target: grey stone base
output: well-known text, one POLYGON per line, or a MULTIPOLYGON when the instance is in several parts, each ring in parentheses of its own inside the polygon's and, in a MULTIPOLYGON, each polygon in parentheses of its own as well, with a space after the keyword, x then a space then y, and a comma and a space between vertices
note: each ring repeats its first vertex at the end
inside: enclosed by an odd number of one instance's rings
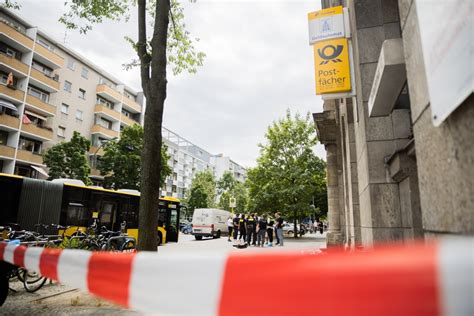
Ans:
POLYGON ((339 247, 343 246, 343 237, 341 233, 337 232, 328 232, 327 235, 327 247, 339 247))

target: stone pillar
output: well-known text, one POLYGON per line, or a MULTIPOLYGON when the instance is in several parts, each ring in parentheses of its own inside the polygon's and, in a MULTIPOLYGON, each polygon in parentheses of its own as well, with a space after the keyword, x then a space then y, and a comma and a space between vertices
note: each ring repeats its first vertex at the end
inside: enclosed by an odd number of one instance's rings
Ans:
POLYGON ((343 243, 340 224, 340 210, 339 195, 338 174, 337 151, 337 145, 334 143, 329 143, 325 145, 327 153, 327 183, 328 205, 328 212, 329 230, 327 236, 327 247, 335 246, 339 246, 343 243))

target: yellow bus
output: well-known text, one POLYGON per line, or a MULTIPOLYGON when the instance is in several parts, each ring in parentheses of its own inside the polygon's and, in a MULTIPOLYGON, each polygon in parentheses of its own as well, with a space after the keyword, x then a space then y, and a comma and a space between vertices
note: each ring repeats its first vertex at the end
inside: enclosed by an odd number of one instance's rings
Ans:
MULTIPOLYGON (((139 192, 117 191, 69 183, 41 180, 0 173, 0 195, 1 199, 0 214, 0 225, 7 225, 13 223, 19 224, 22 229, 35 230, 35 224, 58 224, 64 226, 75 226, 70 230, 83 229, 93 223, 95 217, 98 221, 100 226, 106 226, 109 230, 118 231, 122 222, 126 220, 127 234, 136 238, 138 237, 139 192)), ((158 232, 158 244, 178 241, 179 232, 180 200, 172 197, 161 197, 157 206, 158 218, 157 228, 158 232)))

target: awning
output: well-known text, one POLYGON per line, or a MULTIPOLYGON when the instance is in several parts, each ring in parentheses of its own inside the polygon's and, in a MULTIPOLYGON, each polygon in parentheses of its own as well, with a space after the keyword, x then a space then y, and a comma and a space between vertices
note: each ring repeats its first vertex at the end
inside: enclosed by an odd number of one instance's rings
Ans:
POLYGON ((2 106, 6 108, 10 109, 14 111, 18 111, 17 107, 12 103, 8 101, 0 99, 0 106, 2 106))
POLYGON ((37 166, 32 165, 30 166, 41 174, 46 177, 49 177, 48 173, 42 168, 37 166))
POLYGON ((48 119, 44 116, 31 111, 25 109, 24 112, 24 113, 38 118, 45 121, 48 119))

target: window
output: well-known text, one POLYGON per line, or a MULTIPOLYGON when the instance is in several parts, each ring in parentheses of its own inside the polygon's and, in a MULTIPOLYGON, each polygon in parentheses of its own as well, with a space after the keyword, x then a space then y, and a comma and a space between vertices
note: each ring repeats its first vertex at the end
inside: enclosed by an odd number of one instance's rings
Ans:
POLYGON ((69 58, 67 64, 67 66, 69 69, 74 71, 75 69, 75 61, 71 58, 69 58))
POLYGON ((67 129, 61 126, 59 126, 57 131, 57 135, 60 137, 64 138, 65 136, 65 130, 67 129))
POLYGON ((83 67, 81 72, 81 76, 86 79, 88 78, 88 69, 84 67, 83 67))
POLYGON ((64 91, 71 92, 72 90, 72 83, 68 82, 70 81, 65 81, 64 84, 64 91))
POLYGON ((37 154, 41 154, 41 151, 42 143, 25 137, 20 136, 18 149, 24 150, 37 154))
POLYGON ((129 118, 131 118, 132 113, 128 111, 127 111, 124 109, 122 109, 122 114, 129 118))
POLYGON ((42 46, 48 49, 51 49, 50 44, 45 41, 41 39, 37 39, 37 41, 36 42, 42 46))
POLYGON ((111 102, 99 96, 97 96, 96 100, 97 104, 105 105, 106 107, 110 109, 114 109, 114 103, 111 102))
POLYGON ((30 86, 28 88, 28 94, 41 100, 46 103, 50 102, 49 101, 49 93, 43 91, 37 88, 30 86))
POLYGON ((69 105, 68 105, 64 103, 62 103, 61 108, 61 113, 65 114, 67 115, 68 113, 69 105))
POLYGON ((111 130, 112 128, 112 122, 103 118, 100 118, 99 125, 100 125, 105 128, 111 130))
POLYGON ((16 51, 13 50, 9 48, 6 48, 5 52, 7 56, 14 58, 16 58, 16 51))
POLYGON ((34 60, 33 59, 32 66, 33 68, 41 72, 47 76, 51 77, 52 75, 53 70, 50 68, 34 60))
POLYGON ((77 110, 76 113, 76 119, 82 121, 83 119, 83 111, 79 110, 77 110))
POLYGON ((79 98, 80 98, 85 100, 86 96, 86 91, 82 89, 79 89, 79 96, 78 94, 79 98))

